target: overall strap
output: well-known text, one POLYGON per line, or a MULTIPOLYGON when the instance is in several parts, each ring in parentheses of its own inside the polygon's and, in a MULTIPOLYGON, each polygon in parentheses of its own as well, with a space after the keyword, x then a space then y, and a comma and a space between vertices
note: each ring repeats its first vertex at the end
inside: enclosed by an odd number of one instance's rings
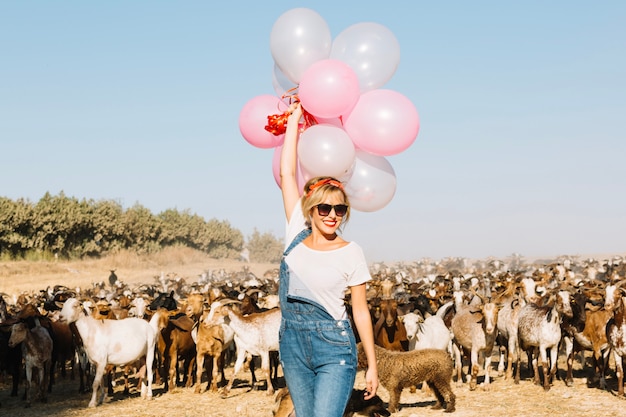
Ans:
POLYGON ((287 295, 289 284, 289 274, 288 267, 286 263, 284 258, 300 243, 308 236, 311 234, 311 229, 307 228, 299 232, 284 252, 283 254, 283 258, 280 265, 279 286, 279 303, 283 304, 287 302, 287 295))
POLYGON ((311 229, 307 228, 301 231, 293 240, 287 248, 283 254, 283 257, 286 257, 296 245, 303 241, 303 240, 311 234, 311 229))

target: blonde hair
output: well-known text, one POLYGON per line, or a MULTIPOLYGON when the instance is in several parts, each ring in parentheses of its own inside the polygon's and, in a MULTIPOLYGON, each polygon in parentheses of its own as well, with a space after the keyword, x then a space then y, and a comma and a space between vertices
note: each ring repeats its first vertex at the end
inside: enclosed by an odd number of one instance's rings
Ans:
POLYGON ((348 220, 350 216, 350 205, 348 196, 344 189, 343 183, 333 177, 321 176, 312 178, 305 184, 304 189, 303 197, 301 200, 301 205, 302 211, 307 221, 307 225, 310 226, 310 213, 317 205, 323 203, 329 195, 338 194, 342 196, 343 201, 348 207, 346 214, 342 217, 341 226, 343 226, 348 220))

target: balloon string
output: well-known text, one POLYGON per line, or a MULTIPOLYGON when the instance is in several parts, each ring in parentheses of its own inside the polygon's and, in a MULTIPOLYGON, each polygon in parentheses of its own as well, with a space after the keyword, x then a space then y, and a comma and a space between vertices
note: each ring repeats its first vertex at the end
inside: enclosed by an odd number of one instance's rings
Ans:
MULTIPOLYGON (((277 136, 285 133, 287 126, 287 121, 290 114, 289 110, 279 114, 267 115, 268 122, 264 129, 276 136, 277 136)), ((304 131, 305 129, 318 123, 314 116, 308 112, 302 107, 304 123, 301 127, 301 131, 304 131)), ((298 94, 292 93, 299 87, 293 87, 284 93, 280 99, 284 99, 288 97, 290 104, 299 102, 298 94)))

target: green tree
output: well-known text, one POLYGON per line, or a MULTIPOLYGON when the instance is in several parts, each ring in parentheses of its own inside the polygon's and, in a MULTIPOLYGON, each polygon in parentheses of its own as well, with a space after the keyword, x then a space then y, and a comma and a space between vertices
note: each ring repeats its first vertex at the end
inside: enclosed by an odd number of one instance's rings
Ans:
POLYGON ((152 253, 166 246, 182 245, 203 251, 213 258, 237 258, 243 249, 244 239, 242 233, 227 222, 212 219, 207 222, 202 217, 187 210, 180 212, 175 209, 169 209, 156 216, 140 204, 136 204, 125 211, 118 202, 107 200, 97 201, 68 197, 62 192, 56 196, 46 193, 35 205, 26 200, 11 201, 7 198, 0 198, 0 255, 14 258, 34 254, 38 257, 56 254, 69 258, 104 255, 123 249, 133 250, 139 253, 152 253))
POLYGON ((89 202, 84 200, 80 202, 75 198, 69 198, 62 191, 57 197, 46 193, 35 206, 33 215, 34 243, 34 249, 44 253, 48 252, 57 254, 67 257, 71 255, 79 257, 83 255, 82 250, 84 242, 91 238, 91 212, 89 202))
POLYGON ((146 208, 139 204, 136 204, 124 212, 122 223, 124 232, 124 241, 123 248, 135 250, 138 253, 151 253, 160 249, 161 245, 161 239, 160 239, 162 224, 161 220, 157 218, 146 208))
POLYGON ((28 200, 20 199, 14 202, 6 197, 0 197, 0 255, 7 255, 12 258, 23 257, 33 246, 33 227, 32 223, 33 215, 33 206, 28 200))
POLYGON ((125 218, 123 209, 120 203, 110 200, 102 200, 93 203, 92 212, 92 224, 93 238, 89 246, 85 251, 91 256, 101 255, 111 252, 115 252, 125 247, 127 242, 125 230, 125 218))
POLYGON ((216 219, 211 219, 206 223, 205 228, 202 234, 204 240, 207 244, 205 249, 209 256, 215 258, 238 258, 243 249, 244 241, 243 235, 239 230, 232 228, 229 222, 225 221, 219 221, 216 219))
POLYGON ((272 234, 267 232, 265 233, 261 233, 255 228, 251 236, 250 235, 246 246, 249 251, 250 260, 254 262, 263 262, 276 263, 280 262, 284 248, 284 244, 282 240, 277 238, 272 234))

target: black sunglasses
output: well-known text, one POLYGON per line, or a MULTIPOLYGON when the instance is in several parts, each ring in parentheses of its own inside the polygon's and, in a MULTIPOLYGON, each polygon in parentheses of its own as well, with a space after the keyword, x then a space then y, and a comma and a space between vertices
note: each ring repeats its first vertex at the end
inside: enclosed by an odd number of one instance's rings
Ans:
POLYGON ((333 208, 337 217, 343 217, 347 212, 348 206, 344 204, 333 205, 327 204, 319 204, 316 206, 318 210, 318 214, 323 217, 328 216, 333 208))

